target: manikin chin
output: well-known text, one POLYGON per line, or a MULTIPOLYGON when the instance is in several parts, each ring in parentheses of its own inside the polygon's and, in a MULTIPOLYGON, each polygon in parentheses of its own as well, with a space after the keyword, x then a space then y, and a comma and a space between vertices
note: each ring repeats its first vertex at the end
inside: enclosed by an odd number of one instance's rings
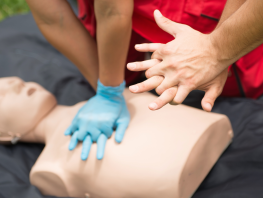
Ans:
POLYGON ((17 77, 0 78, 0 143, 8 143, 17 141, 46 143, 45 147, 32 169, 30 173, 30 181, 45 195, 72 197, 111 198, 187 198, 191 197, 231 141, 233 135, 230 123, 226 116, 213 113, 209 113, 183 105, 173 106, 167 105, 160 110, 152 112, 146 106, 157 97, 147 93, 136 95, 125 90, 124 94, 131 116, 131 121, 121 144, 116 143, 113 136, 107 141, 104 159, 96 160, 96 144, 93 144, 88 158, 85 162, 80 159, 82 146, 81 142, 74 151, 68 151, 70 137, 64 136, 64 132, 77 112, 85 102, 81 102, 73 106, 64 106, 58 105, 54 96, 38 84, 34 83, 26 83, 17 77))

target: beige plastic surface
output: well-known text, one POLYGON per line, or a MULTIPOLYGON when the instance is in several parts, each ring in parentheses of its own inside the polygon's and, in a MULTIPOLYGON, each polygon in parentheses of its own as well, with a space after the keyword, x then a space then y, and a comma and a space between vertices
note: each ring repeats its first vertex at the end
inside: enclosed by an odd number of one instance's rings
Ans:
POLYGON ((169 198, 190 198, 232 139, 232 131, 230 123, 226 116, 202 111, 182 105, 174 106, 167 105, 159 111, 150 111, 147 107, 148 103, 154 100, 156 96, 147 93, 136 95, 126 90, 124 94, 131 116, 131 121, 121 144, 116 143, 113 136, 107 142, 104 159, 100 161, 96 159, 96 144, 93 144, 88 160, 80 161, 81 144, 73 151, 68 150, 70 137, 65 137, 64 132, 79 109, 86 102, 82 102, 70 107, 56 105, 56 101, 53 95, 36 83, 25 83, 20 78, 0 78, 0 142, 5 143, 15 137, 21 137, 20 141, 46 143, 46 146, 31 171, 30 176, 31 183, 39 188, 43 194, 48 195, 77 197, 102 198, 158 198, 162 197, 169 198))
POLYGON ((153 112, 146 107, 150 101, 154 100, 155 96, 148 93, 136 95, 130 93, 126 90, 124 93, 131 116, 131 121, 129 127, 126 132, 123 142, 119 144, 115 142, 113 136, 107 143, 104 159, 100 161, 96 159, 96 144, 93 144, 88 160, 84 161, 80 161, 81 148, 81 144, 73 151, 68 151, 70 137, 65 137, 63 133, 69 124, 74 115, 83 103, 71 108, 71 113, 66 114, 62 113, 53 120, 59 126, 49 134, 47 139, 46 146, 41 155, 32 169, 30 176, 31 183, 39 188, 43 194, 47 195, 80 197, 84 197, 88 193, 91 198, 158 198, 162 197, 169 198, 189 198, 193 194, 232 139, 232 131, 230 123, 226 116, 202 111, 182 105, 174 106, 167 105, 160 110, 153 112))
POLYGON ((36 127, 39 122, 43 120, 43 118, 57 105, 56 100, 54 96, 37 83, 30 82, 26 83, 19 78, 15 77, 7 77, 5 78, 0 78, 0 142, 9 142, 15 137, 20 138, 28 133, 31 138, 27 139, 29 141, 38 142, 35 138, 33 133, 30 133, 30 131, 34 131, 34 127, 36 127))

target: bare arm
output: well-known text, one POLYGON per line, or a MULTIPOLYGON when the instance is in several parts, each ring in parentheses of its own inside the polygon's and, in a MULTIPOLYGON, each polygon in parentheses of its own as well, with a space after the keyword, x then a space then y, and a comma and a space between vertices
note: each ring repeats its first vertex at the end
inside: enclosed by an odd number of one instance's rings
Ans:
POLYGON ((35 20, 39 28, 48 41, 58 50, 73 62, 78 68, 93 87, 96 90, 98 75, 98 59, 96 42, 94 40, 75 15, 67 1, 63 0, 27 0, 28 5, 29 5, 32 12, 35 20))
POLYGON ((254 49, 258 46, 263 43, 263 11, 262 13, 263 5, 263 1, 259 0, 246 0, 238 9, 217 28, 211 35, 212 41, 218 52, 219 59, 223 61, 228 61, 229 60, 233 63, 241 57, 254 49))
MULTIPOLYGON (((221 18, 216 30, 211 34, 203 34, 185 25, 175 23, 164 17, 159 12, 155 11, 155 19, 160 28, 167 32, 175 37, 174 40, 166 44, 147 44, 137 45, 136 48, 139 51, 154 51, 152 58, 154 60, 129 64, 128 68, 133 71, 147 70, 146 73, 148 80, 140 84, 130 87, 130 90, 135 93, 139 93, 156 88, 157 93, 161 95, 158 99, 149 105, 150 109, 155 110, 160 108, 167 103, 171 101, 177 104, 182 102, 191 90, 198 89, 205 91, 206 93, 202 101, 203 108, 207 111, 211 111, 213 105, 215 100, 221 93, 227 77, 227 67, 237 60, 235 58, 223 60, 217 57, 220 51, 225 52, 228 50, 216 48, 211 42, 213 33, 220 31, 231 18, 236 15, 239 10, 248 2, 244 0, 228 0, 221 18), (166 77, 164 79, 156 78, 158 75, 166 77)), ((215 40, 227 48, 228 48, 228 44, 224 44, 220 42, 220 39, 215 40)), ((225 36, 219 34, 223 39, 229 35, 228 31, 225 36)), ((235 36, 235 34, 231 34, 230 36, 235 36)), ((231 24, 228 28, 232 28, 231 24)), ((240 33, 240 29, 236 32, 240 33)))
POLYGON ((220 18, 219 22, 216 28, 216 29, 226 20, 241 7, 241 5, 247 0, 229 0, 227 1, 222 14, 220 18))
POLYGON ((124 78, 124 71, 130 41, 132 26, 133 0, 95 0, 95 12, 97 24, 97 37, 99 60, 99 76, 100 80, 104 85, 109 86, 118 86, 123 82, 124 78))

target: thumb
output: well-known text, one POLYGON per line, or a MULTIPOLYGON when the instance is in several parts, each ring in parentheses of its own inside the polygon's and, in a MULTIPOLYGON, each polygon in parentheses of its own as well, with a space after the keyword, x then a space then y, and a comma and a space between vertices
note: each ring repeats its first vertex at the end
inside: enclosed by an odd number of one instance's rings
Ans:
POLYGON ((206 92, 204 98, 203 98, 201 103, 204 110, 209 112, 211 111, 213 106, 214 106, 214 103, 217 98, 221 93, 222 91, 222 89, 217 86, 211 86, 206 92))
POLYGON ((163 16, 159 10, 155 10, 154 13, 154 17, 157 24, 161 29, 175 37, 178 32, 179 32, 179 28, 178 27, 182 24, 179 24, 175 22, 174 22, 167 18, 163 16))

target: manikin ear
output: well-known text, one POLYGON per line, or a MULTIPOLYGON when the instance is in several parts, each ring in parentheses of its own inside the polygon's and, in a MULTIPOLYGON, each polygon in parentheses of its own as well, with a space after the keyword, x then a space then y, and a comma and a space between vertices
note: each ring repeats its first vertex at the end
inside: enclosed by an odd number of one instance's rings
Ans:
POLYGON ((21 137, 21 135, 19 133, 15 134, 13 134, 13 133, 9 131, 10 132, 3 132, 6 130, 1 130, 0 128, 0 144, 5 145, 16 144, 21 137))

